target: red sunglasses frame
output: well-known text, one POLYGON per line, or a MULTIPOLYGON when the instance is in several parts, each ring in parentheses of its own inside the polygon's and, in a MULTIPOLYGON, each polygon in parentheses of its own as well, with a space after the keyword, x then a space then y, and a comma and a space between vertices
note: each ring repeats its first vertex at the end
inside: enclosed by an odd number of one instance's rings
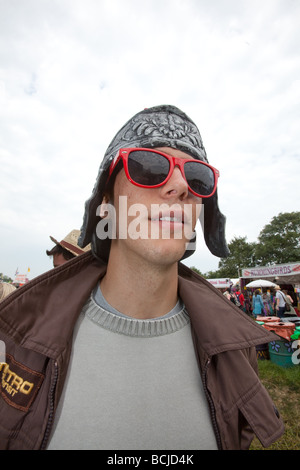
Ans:
POLYGON ((173 172, 175 167, 178 166, 180 170, 183 177, 188 185, 189 191, 197 197, 206 198, 212 197, 216 190, 219 176, 220 176, 220 172, 215 168, 203 161, 191 158, 184 159, 171 156, 155 149, 143 148, 122 148, 118 150, 118 151, 109 168, 108 181, 121 158, 123 161, 123 165, 126 176, 129 181, 133 184, 139 187, 146 188, 155 188, 163 186, 167 182, 171 176, 173 172), (128 170, 128 157, 132 151, 146 151, 158 154, 162 156, 168 160, 170 164, 170 169, 168 174, 164 181, 156 185, 145 185, 135 182, 131 177, 128 170), (199 194, 192 190, 185 176, 184 169, 184 164, 188 162, 196 162, 204 165, 208 167, 212 170, 214 174, 214 178, 215 182, 213 190, 211 194, 207 196, 199 194))

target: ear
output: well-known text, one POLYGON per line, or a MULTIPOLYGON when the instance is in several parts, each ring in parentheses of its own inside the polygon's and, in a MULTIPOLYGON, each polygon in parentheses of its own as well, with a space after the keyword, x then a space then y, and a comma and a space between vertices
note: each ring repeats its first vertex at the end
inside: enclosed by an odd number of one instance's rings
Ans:
POLYGON ((107 194, 104 194, 102 201, 99 207, 99 214, 101 218, 105 218, 108 214, 108 211, 107 206, 109 203, 109 198, 107 194))

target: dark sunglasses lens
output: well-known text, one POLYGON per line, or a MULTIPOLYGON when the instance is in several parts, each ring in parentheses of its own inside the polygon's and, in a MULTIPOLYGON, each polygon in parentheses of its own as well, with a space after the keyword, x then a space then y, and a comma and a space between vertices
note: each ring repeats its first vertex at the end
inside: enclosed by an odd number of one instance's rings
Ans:
POLYGON ((213 191, 215 184, 215 178, 213 170, 209 167, 205 165, 200 162, 188 162, 184 164, 184 168, 186 179, 190 187, 193 191, 199 195, 204 196, 209 196, 213 191))
POLYGON ((154 186, 159 184, 163 182, 166 178, 169 172, 170 165, 168 160, 164 157, 160 155, 153 152, 137 150, 130 152, 128 159, 128 171, 130 176, 132 180, 139 184, 147 186, 154 186))

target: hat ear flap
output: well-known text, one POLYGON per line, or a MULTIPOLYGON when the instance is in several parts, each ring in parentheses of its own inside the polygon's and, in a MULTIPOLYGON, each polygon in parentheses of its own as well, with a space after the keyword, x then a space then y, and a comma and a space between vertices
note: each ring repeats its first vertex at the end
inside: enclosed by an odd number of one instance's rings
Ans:
POLYGON ((91 246, 92 253, 94 257, 103 262, 107 263, 108 261, 109 254, 110 250, 111 242, 110 238, 100 239, 97 235, 95 230, 92 235, 91 246))
POLYGON ((220 212, 218 205, 218 197, 216 192, 212 197, 207 199, 203 199, 204 207, 204 220, 202 221, 202 225, 204 236, 205 241, 207 246, 213 255, 221 258, 225 258, 229 256, 230 252, 227 245, 225 235, 225 231, 226 219, 224 215, 220 212))
MULTIPOLYGON (((212 254, 220 258, 225 258, 229 256, 230 252, 226 242, 225 233, 226 217, 219 211, 217 192, 211 198, 203 199, 202 202, 204 205, 204 216, 201 215, 199 219, 201 224, 206 244, 212 254)), ((190 241, 186 250, 181 260, 183 260, 194 254, 196 247, 196 232, 194 232, 194 236, 190 241)))

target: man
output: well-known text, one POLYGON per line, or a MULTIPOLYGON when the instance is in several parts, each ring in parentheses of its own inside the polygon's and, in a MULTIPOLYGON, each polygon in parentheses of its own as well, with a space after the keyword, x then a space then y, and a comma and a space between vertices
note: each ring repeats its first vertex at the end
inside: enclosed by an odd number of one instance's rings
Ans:
POLYGON ((235 293, 238 300, 240 304, 240 310, 241 308, 244 312, 245 310, 244 305, 245 299, 244 295, 239 289, 238 287, 235 293))
POLYGON ((218 171, 209 165, 198 129, 183 112, 172 106, 159 106, 142 111, 129 120, 116 135, 105 154, 91 198, 87 202, 79 244, 84 247, 91 242, 92 254, 85 254, 31 282, 22 296, 5 303, 0 314, 0 331, 7 344, 8 369, 21 378, 18 383, 27 394, 20 393, 15 384, 10 384, 13 397, 5 388, 0 406, 0 444, 3 448, 36 449, 248 449, 255 432, 264 446, 268 446, 283 434, 283 424, 270 398, 258 378, 255 345, 271 341, 276 337, 245 316, 209 283, 179 262, 195 250, 194 229, 198 216, 203 222, 205 240, 212 253, 222 257, 228 255, 224 232, 225 219, 218 209, 217 188, 218 171), (9 324, 3 322, 9 310, 9 324))
POLYGON ((48 256, 53 258, 53 268, 60 266, 71 259, 75 257, 84 253, 90 249, 90 246, 88 246, 83 249, 78 246, 78 239, 81 231, 74 229, 59 242, 54 238, 51 235, 50 238, 56 245, 50 250, 46 250, 46 253, 48 256))
POLYGON ((276 301, 276 310, 278 317, 282 318, 283 316, 284 318, 285 306, 285 297, 279 285, 276 285, 275 287, 276 293, 276 297, 275 295, 276 301))

